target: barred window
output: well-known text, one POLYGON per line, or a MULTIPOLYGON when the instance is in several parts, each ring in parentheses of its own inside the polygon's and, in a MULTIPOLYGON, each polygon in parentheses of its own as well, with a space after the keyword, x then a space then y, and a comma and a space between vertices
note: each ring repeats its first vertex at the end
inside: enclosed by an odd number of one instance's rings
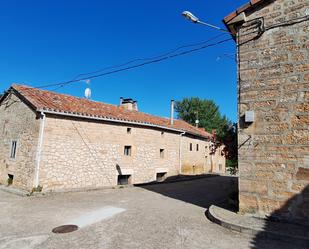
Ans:
POLYGON ((15 159, 16 157, 17 143, 16 139, 15 141, 14 139, 11 144, 10 158, 15 159))
POLYGON ((124 149, 124 155, 128 156, 132 156, 131 155, 132 146, 125 146, 124 149))

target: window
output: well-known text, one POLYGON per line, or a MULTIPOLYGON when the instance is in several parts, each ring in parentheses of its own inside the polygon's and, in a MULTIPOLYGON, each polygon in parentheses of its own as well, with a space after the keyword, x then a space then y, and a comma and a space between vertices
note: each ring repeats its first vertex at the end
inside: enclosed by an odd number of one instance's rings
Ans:
POLYGON ((162 130, 161 135, 161 137, 164 137, 164 133, 165 134, 162 130))
POLYGON ((16 157, 17 142, 16 140, 13 140, 11 144, 10 158, 15 159, 16 157))
POLYGON ((199 151, 199 144, 196 144, 196 151, 199 151))
POLYGON ((219 164, 219 171, 222 171, 222 164, 219 164))
POLYGON ((118 175, 118 179, 117 184, 120 185, 126 185, 131 184, 131 175, 118 175))
POLYGON ((190 151, 192 151, 192 143, 190 143, 190 151))
POLYGON ((124 149, 124 155, 128 156, 132 156, 131 155, 132 146, 125 146, 124 149))
POLYGON ((160 158, 164 158, 164 149, 160 149, 160 158))
POLYGON ((132 129, 128 127, 127 130, 127 134, 131 134, 131 131, 132 129))
POLYGON ((161 172, 163 173, 157 173, 156 176, 156 180, 157 182, 161 182, 165 180, 166 178, 166 172, 161 172))

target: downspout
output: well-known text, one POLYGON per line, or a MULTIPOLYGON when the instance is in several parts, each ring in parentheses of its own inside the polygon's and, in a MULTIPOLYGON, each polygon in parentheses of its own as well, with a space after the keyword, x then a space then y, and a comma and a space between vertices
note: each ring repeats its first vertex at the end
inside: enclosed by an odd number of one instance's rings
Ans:
POLYGON ((38 142, 36 158, 35 173, 34 184, 34 188, 37 188, 39 185, 39 179, 40 165, 42 150, 43 143, 44 133, 45 124, 46 116, 44 112, 41 112, 40 115, 41 115, 40 120, 40 128, 38 142))
POLYGON ((174 100, 171 100, 171 104, 170 109, 171 107, 170 114, 170 125, 173 126, 174 124, 174 100))
POLYGON ((213 154, 210 154, 211 165, 211 169, 210 172, 213 173, 213 154))
POLYGON ((180 136, 179 147, 179 174, 183 173, 182 172, 182 136, 186 134, 186 132, 181 132, 179 136, 180 136))

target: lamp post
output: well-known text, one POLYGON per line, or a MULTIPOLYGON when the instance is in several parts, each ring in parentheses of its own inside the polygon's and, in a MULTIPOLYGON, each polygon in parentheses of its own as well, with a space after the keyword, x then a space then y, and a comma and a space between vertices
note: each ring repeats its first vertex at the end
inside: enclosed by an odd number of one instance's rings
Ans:
MULTIPOLYGON (((211 24, 201 21, 195 15, 188 11, 185 11, 181 13, 185 18, 192 22, 196 24, 201 24, 205 26, 219 30, 219 31, 233 35, 232 33, 227 30, 211 24)), ((211 168, 211 172, 213 172, 213 156, 216 150, 216 148, 215 141, 211 141, 209 147, 211 153, 210 154, 211 168)), ((236 62, 238 62, 238 47, 237 45, 237 50, 236 57, 237 55, 236 62)), ((198 120, 196 120, 196 125, 198 128, 198 120)), ((238 75, 239 73, 239 64, 238 66, 238 75)), ((237 42, 238 40, 238 35, 237 37, 237 42)), ((238 112, 239 114, 239 111, 238 112)))
POLYGON ((228 30, 224 29, 214 25, 198 20, 200 19, 195 16, 195 15, 188 11, 184 11, 183 13, 182 11, 182 15, 187 19, 194 23, 202 24, 203 25, 219 30, 223 32, 230 33, 228 30))

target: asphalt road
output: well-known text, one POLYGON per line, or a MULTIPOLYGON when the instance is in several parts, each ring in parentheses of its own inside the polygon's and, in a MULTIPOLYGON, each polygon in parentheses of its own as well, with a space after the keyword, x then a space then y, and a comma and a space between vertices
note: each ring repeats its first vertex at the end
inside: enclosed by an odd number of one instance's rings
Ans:
MULTIPOLYGON (((12 249, 56 248, 60 249, 75 248, 88 248, 116 249, 124 248, 145 249, 178 248, 182 249, 207 248, 251 248, 254 243, 254 237, 230 231, 210 222, 205 216, 206 209, 212 204, 228 207, 226 203, 228 194, 237 186, 237 178, 223 177, 213 177, 181 182, 117 189, 111 189, 87 192, 60 193, 37 197, 22 197, 0 191, 0 249, 12 249), (78 230, 70 233, 62 234, 56 234, 51 232, 55 227, 72 223, 79 226, 78 230)), ((263 241, 259 240, 260 248, 297 248, 290 244, 267 240, 263 241)))

